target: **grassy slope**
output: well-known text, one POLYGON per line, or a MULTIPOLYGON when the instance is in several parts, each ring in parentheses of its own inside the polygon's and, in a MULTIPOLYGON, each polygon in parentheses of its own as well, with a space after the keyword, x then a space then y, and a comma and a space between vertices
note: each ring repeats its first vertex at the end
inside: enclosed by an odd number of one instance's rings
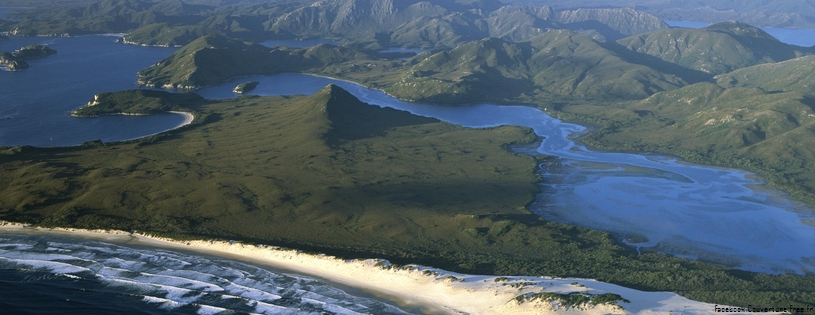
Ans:
MULTIPOLYGON (((235 101, 175 104, 207 116, 198 124, 161 136, 126 143, 55 149, 16 148, 4 151, 0 158, 0 219, 28 222, 46 226, 135 229, 181 238, 227 238, 276 244, 350 257, 385 257, 397 263, 420 263, 464 272, 592 277, 641 289, 675 291, 692 298, 716 303, 778 305, 815 303, 811 277, 754 274, 656 254, 638 255, 616 244, 609 234, 541 220, 523 207, 536 191, 533 158, 508 153, 502 144, 533 139, 529 130, 512 127, 471 130, 392 110, 363 105, 342 89, 330 86, 310 97, 245 97, 235 101)), ((123 99, 114 94, 102 99, 123 99)))

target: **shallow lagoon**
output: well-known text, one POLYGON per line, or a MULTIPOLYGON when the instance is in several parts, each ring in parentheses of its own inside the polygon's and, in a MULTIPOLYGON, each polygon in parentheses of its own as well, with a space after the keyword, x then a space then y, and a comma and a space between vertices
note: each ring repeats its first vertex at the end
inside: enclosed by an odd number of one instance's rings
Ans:
POLYGON ((648 250, 719 263, 759 272, 793 272, 802 273, 815 269, 815 227, 802 223, 813 218, 813 209, 768 189, 756 189, 764 186, 743 171, 686 164, 669 157, 592 151, 571 140, 571 136, 586 129, 582 126, 562 122, 533 107, 515 106, 477 105, 455 107, 413 103, 396 100, 380 91, 367 89, 351 82, 300 74, 249 77, 231 81, 220 86, 201 89, 196 92, 207 98, 223 98, 236 97, 230 90, 235 84, 248 80, 261 82, 249 95, 278 95, 311 94, 330 83, 338 84, 366 103, 399 109, 469 127, 479 128, 503 125, 528 126, 544 139, 536 151, 541 154, 560 157, 563 167, 542 169, 541 193, 530 210, 548 219, 611 232, 625 239, 636 239, 638 243, 632 245, 648 250))

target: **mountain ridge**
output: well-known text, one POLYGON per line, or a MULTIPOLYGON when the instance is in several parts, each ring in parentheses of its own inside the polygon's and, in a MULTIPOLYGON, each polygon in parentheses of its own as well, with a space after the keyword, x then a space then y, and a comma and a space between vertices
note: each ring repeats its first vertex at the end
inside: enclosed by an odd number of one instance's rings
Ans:
POLYGON ((734 21, 726 21, 710 25, 701 29, 690 29, 680 28, 661 30, 617 40, 617 43, 630 50, 650 55, 692 69, 705 72, 714 75, 726 73, 737 69, 763 63, 771 63, 790 59, 813 53, 812 49, 795 46, 782 43, 765 32, 759 29, 746 24, 734 21))

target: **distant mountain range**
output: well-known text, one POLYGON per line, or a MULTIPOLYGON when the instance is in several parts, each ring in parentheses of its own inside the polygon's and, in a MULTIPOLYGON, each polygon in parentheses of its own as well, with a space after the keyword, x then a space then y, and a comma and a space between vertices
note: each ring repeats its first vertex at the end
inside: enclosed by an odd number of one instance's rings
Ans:
POLYGON ((765 27, 815 28, 815 3, 807 0, 778 0, 774 1, 756 0, 733 1, 727 0, 685 1, 645 0, 619 0, 611 1, 589 0, 502 0, 506 3, 532 5, 549 5, 559 9, 566 9, 580 7, 584 8, 599 7, 603 8, 618 7, 626 7, 635 8, 655 15, 666 20, 685 21, 700 21, 713 23, 726 20, 736 20, 753 25, 765 27))
MULTIPOLYGON (((677 29, 659 30, 606 43, 598 42, 587 35, 565 30, 550 30, 521 43, 492 38, 471 41, 437 53, 427 52, 404 62, 392 61, 393 65, 379 75, 380 79, 364 79, 398 97, 409 100, 443 103, 470 103, 484 101, 501 102, 510 99, 522 102, 533 100, 566 98, 573 99, 633 100, 642 99, 661 91, 668 91, 702 81, 713 82, 713 76, 750 66, 787 60, 813 53, 811 49, 784 44, 758 29, 738 22, 724 22, 701 29, 677 29)), ((305 49, 279 48, 272 49, 218 36, 206 36, 191 43, 156 65, 139 73, 143 84, 172 87, 193 87, 217 84, 236 76, 293 72, 327 73, 326 66, 347 63, 349 69, 357 69, 367 61, 386 59, 382 54, 353 48, 322 45, 305 49)), ((346 69, 347 78, 362 82, 359 70, 346 69)))
POLYGON ((372 48, 380 48, 396 46, 435 48, 450 48, 467 41, 496 37, 512 41, 524 41, 552 29, 568 29, 580 33, 585 33, 601 41, 618 39, 623 37, 669 27, 656 16, 632 9, 597 9, 555 10, 550 7, 506 6, 496 0, 465 1, 461 0, 434 0, 430 1, 410 0, 291 0, 245 4, 221 7, 193 4, 176 0, 153 1, 143 0, 106 0, 77 8, 38 9, 15 15, 24 21, 14 23, 6 21, 0 24, 1 29, 15 35, 74 35, 94 33, 128 33, 124 40, 129 43, 152 45, 184 45, 201 36, 208 35, 219 35, 254 41, 275 38, 341 38, 345 41, 372 48))

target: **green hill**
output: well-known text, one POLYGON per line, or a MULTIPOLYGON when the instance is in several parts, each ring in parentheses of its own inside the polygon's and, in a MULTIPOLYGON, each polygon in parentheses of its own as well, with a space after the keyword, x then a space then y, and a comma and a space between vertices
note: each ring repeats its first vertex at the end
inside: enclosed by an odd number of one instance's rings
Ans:
POLYGON ((796 91, 815 95, 815 56, 806 56, 777 63, 765 64, 755 66, 741 69, 728 73, 717 76, 716 79, 717 84, 724 87, 757 87, 767 91, 796 91))
POLYGON ((759 29, 746 24, 733 21, 714 24, 700 29, 691 29, 681 28, 661 30, 617 40, 617 43, 631 50, 657 57, 669 62, 675 63, 681 66, 715 75, 758 64, 771 63, 791 59, 812 53, 812 49, 784 44, 763 31, 759 29))
POLYGON ((264 46, 213 35, 200 38, 183 47, 158 63, 139 72, 139 84, 158 87, 191 89, 203 86, 218 84, 234 77, 250 75, 271 74, 287 72, 305 72, 316 69, 321 69, 331 66, 343 68, 342 63, 357 60, 372 60, 377 58, 364 52, 350 48, 327 45, 321 45, 300 49, 284 47, 269 48, 264 46))
POLYGON ((669 90, 683 86, 688 83, 679 76, 661 73, 650 67, 626 61, 619 55, 586 36, 573 33, 566 30, 548 31, 534 38, 530 42, 512 43, 497 39, 488 39, 467 43, 448 51, 444 51, 428 56, 420 56, 413 59, 414 65, 404 72, 400 80, 386 89, 390 93, 404 99, 448 103, 498 101, 535 95, 545 99, 553 97, 635 99, 646 97, 658 91, 669 90))

